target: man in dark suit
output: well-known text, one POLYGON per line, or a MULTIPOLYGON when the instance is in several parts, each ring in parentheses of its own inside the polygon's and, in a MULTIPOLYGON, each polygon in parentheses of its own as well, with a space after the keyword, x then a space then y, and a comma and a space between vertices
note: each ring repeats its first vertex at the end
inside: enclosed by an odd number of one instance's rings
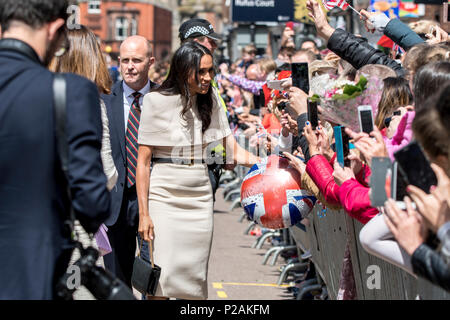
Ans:
MULTIPOLYGON (((143 36, 133 36, 128 38, 121 44, 119 61, 123 81, 117 82, 109 96, 103 96, 107 109, 110 131, 112 154, 119 176, 116 186, 111 192, 111 216, 105 223, 109 228, 108 235, 112 248, 112 252, 104 256, 105 267, 131 287, 131 277, 136 248, 136 238, 139 220, 138 203, 135 184, 135 175, 137 163, 138 135, 140 111, 143 101, 143 97, 155 84, 148 80, 148 72, 154 61, 150 44, 143 36)), ((142 249, 146 254, 147 246, 142 249)))
POLYGON ((54 284, 67 269, 73 247, 68 240, 70 234, 65 232, 64 221, 68 215, 70 204, 66 191, 69 186, 71 191, 72 203, 75 215, 87 232, 94 233, 109 214, 110 198, 100 156, 102 129, 98 90, 93 83, 79 76, 68 74, 64 76, 67 85, 66 122, 66 131, 68 147, 68 182, 64 176, 57 149, 52 86, 54 75, 46 69, 47 64, 61 46, 64 41, 68 2, 64 0, 1 0, 0 5, 1 38, 0 43, 0 169, 0 291, 0 299, 51 299, 55 297, 54 284))

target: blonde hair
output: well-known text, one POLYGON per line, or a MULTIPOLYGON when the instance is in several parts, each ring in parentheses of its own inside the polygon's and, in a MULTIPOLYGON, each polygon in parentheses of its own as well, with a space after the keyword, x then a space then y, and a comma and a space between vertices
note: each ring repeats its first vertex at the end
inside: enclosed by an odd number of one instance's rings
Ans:
POLYGON ((362 67, 358 70, 357 71, 357 75, 361 74, 365 74, 371 76, 376 76, 376 77, 384 80, 385 78, 392 77, 396 77, 396 74, 394 70, 387 66, 378 64, 369 64, 362 67))
POLYGON ((404 67, 411 73, 415 73, 416 71, 419 67, 419 63, 420 59, 419 59, 422 55, 430 46, 425 42, 423 42, 415 45, 408 50, 405 56, 403 63, 404 67))
POLYGON ((418 21, 409 23, 408 26, 416 33, 420 35, 424 35, 430 32, 431 27, 436 26, 440 26, 440 24, 438 22, 430 20, 420 20, 418 21))
POLYGON ((273 59, 267 58, 262 58, 258 60, 257 63, 262 71, 267 75, 268 74, 275 71, 277 67, 276 63, 273 59))
POLYGON ((60 57, 55 57, 51 63, 49 69, 54 72, 66 72, 78 74, 94 82, 97 86, 100 93, 109 94, 111 91, 111 87, 112 81, 109 74, 108 69, 97 38, 94 33, 85 26, 81 25, 79 29, 67 30, 67 37, 70 44, 70 48, 65 54, 60 57))
POLYGON ((257 49, 255 45, 253 44, 249 44, 245 46, 242 50, 242 54, 247 53, 249 54, 253 52, 256 54, 257 53, 257 49))
POLYGON ((404 63, 405 67, 409 71, 414 74, 418 71, 419 68, 427 64, 435 62, 444 61, 448 61, 450 56, 450 46, 445 43, 441 43, 430 45, 423 43, 415 46, 410 49, 406 55, 404 63))
POLYGON ((309 73, 309 77, 310 79, 315 76, 320 74, 332 72, 334 74, 338 73, 337 72, 337 62, 335 63, 329 61, 321 60, 315 60, 309 64, 308 69, 309 73))

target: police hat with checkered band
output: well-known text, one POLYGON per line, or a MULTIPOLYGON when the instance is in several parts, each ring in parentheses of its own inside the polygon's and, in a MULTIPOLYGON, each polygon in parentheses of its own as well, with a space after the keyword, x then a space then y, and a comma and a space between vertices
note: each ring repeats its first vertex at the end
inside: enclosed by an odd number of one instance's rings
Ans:
POLYGON ((205 36, 212 39, 216 41, 221 41, 221 36, 215 32, 211 23, 204 19, 195 18, 187 21, 182 24, 179 29, 179 37, 181 41, 183 41, 189 38, 194 38, 198 37, 205 36))

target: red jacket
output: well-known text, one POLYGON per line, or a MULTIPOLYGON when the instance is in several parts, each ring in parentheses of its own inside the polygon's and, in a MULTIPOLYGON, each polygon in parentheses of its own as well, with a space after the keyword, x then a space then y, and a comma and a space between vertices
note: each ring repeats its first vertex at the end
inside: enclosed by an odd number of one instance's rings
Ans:
MULTIPOLYGON (((324 196, 325 200, 329 203, 334 204, 340 204, 339 193, 339 186, 335 182, 333 176, 333 167, 323 155, 316 155, 309 159, 306 166, 306 171, 311 178, 317 186, 320 191, 324 196)), ((333 159, 331 161, 335 162, 333 159)))
POLYGON ((334 204, 341 204, 350 216, 365 224, 378 213, 377 209, 372 207, 370 202, 369 193, 368 180, 371 172, 369 167, 364 166, 357 176, 357 180, 353 178, 346 181, 339 187, 335 182, 333 176, 333 166, 335 155, 329 163, 323 155, 316 155, 307 162, 306 171, 311 178, 316 184, 321 193, 323 194, 327 202, 334 204))
POLYGON ((369 192, 370 188, 364 186, 355 179, 351 178, 342 184, 339 189, 339 197, 341 205, 343 206, 345 210, 351 217, 356 219, 362 223, 365 224, 378 214, 378 210, 371 206, 371 200, 370 202, 369 192))

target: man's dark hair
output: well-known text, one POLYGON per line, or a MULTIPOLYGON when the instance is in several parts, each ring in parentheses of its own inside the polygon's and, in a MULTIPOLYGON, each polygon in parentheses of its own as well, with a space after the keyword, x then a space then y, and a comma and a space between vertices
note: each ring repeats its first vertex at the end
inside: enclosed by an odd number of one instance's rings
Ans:
POLYGON ((301 42, 300 47, 305 43, 309 42, 313 43, 316 49, 318 49, 317 43, 312 39, 308 38, 306 38, 301 42))
POLYGON ((430 107, 425 101, 434 94, 447 83, 450 82, 450 62, 446 61, 440 61, 438 62, 428 63, 420 68, 414 76, 414 86, 413 90, 414 96, 414 105, 415 111, 419 111, 421 109, 425 109, 430 107))
POLYGON ((20 21, 33 28, 40 28, 46 23, 54 21, 60 17, 66 21, 68 17, 67 9, 69 5, 69 0, 0 0, 0 24, 2 31, 2 33, 8 30, 12 21, 20 21))
POLYGON ((289 63, 285 63, 281 65, 276 68, 275 73, 278 73, 282 71, 291 71, 291 65, 289 63))

